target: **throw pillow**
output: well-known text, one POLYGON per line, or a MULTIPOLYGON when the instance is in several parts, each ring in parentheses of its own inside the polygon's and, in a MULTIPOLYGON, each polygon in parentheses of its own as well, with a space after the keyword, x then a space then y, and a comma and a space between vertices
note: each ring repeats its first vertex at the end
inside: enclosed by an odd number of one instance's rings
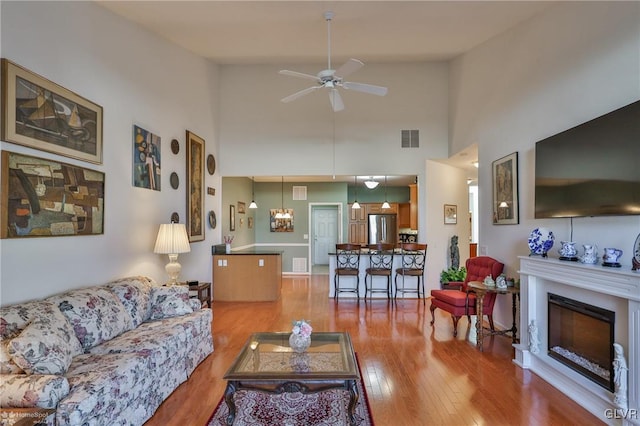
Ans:
POLYGON ((132 329, 138 327, 149 315, 149 305, 151 286, 148 278, 140 276, 124 278, 108 283, 105 287, 109 289, 115 294, 126 309, 131 317, 132 321, 132 329))
POLYGON ((158 319, 188 314, 194 312, 189 301, 188 287, 179 285, 175 286, 152 287, 151 292, 151 320, 158 319))
POLYGON ((62 375, 66 372, 72 361, 72 349, 68 343, 70 337, 61 329, 52 325, 49 321, 37 319, 25 328, 19 336, 11 340, 8 345, 8 351, 14 362, 28 374, 62 375))
POLYGON ((17 365, 12 359, 8 351, 8 341, 2 341, 0 344, 0 374, 24 374, 24 370, 17 365))
POLYGON ((110 340, 127 330, 131 329, 132 319, 123 305, 113 293, 105 288, 96 287, 85 289, 75 290, 59 296, 54 296, 48 299, 56 304, 72 325, 74 332, 85 351, 105 341, 110 340))

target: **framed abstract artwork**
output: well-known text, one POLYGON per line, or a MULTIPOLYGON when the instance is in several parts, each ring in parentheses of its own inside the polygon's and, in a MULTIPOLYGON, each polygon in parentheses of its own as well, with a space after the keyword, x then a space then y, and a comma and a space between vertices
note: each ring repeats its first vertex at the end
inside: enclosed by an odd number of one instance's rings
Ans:
POLYGON ((104 212, 105 175, 101 172, 55 161, 4 151, 1 158, 2 163, 0 176, 2 213, 0 219, 0 238, 20 238, 54 236, 91 235, 104 234, 104 212))
POLYGON ((499 225, 506 224, 519 224, 519 218, 518 181, 518 153, 514 152, 493 162, 492 167, 493 193, 493 224, 499 225))
MULTIPOLYGON (((135 187, 145 188, 160 191, 161 189, 161 138, 154 134, 134 124, 133 129, 133 183, 135 187)), ((173 186, 173 174, 172 176, 172 188, 173 186)))
POLYGON ((102 145, 103 111, 102 107, 6 59, 2 59, 2 140, 97 164, 102 164, 102 145))
POLYGON ((186 181, 187 207, 187 214, 186 225, 190 243, 204 240, 204 189, 203 185, 204 179, 204 154, 205 142, 202 138, 187 130, 186 133, 186 155, 187 177, 186 181))

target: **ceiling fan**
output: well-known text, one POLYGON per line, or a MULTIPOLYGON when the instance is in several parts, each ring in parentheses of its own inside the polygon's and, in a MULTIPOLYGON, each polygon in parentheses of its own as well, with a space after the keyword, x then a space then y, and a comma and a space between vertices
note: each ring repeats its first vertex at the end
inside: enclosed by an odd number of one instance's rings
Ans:
POLYGON ((280 70, 279 74, 312 80, 316 81, 317 85, 301 90, 280 100, 286 103, 308 94, 319 89, 328 89, 329 97, 333 111, 337 112, 344 109, 344 104, 341 96, 338 90, 340 88, 381 96, 385 96, 388 88, 369 84, 343 81, 345 77, 360 69, 365 64, 357 59, 351 58, 339 68, 335 71, 331 66, 331 21, 334 16, 334 12, 326 11, 324 16, 328 26, 328 64, 327 69, 320 71, 317 75, 313 75, 287 70, 280 70))

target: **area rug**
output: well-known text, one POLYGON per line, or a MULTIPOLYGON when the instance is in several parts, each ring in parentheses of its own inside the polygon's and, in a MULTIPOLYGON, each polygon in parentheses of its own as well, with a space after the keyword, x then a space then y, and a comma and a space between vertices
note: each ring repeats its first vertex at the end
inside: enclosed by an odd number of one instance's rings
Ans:
MULTIPOLYGON (((237 412, 233 426, 335 426, 348 425, 347 413, 349 396, 348 391, 335 389, 311 394, 303 394, 299 392, 276 394, 269 394, 257 391, 241 390, 236 392, 234 396, 237 412)), ((359 398, 355 411, 358 426, 370 426, 374 425, 365 388, 361 378, 357 384, 359 392, 359 398)), ((228 407, 222 397, 206 426, 225 426, 228 413, 228 407)))

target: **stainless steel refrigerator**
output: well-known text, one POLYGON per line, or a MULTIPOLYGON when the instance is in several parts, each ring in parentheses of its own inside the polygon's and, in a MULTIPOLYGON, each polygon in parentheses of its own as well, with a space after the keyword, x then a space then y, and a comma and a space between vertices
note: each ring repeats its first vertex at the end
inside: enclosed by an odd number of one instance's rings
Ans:
POLYGON ((370 214, 368 217, 368 244, 385 243, 389 243, 396 244, 397 240, 397 218, 396 214, 370 214))

